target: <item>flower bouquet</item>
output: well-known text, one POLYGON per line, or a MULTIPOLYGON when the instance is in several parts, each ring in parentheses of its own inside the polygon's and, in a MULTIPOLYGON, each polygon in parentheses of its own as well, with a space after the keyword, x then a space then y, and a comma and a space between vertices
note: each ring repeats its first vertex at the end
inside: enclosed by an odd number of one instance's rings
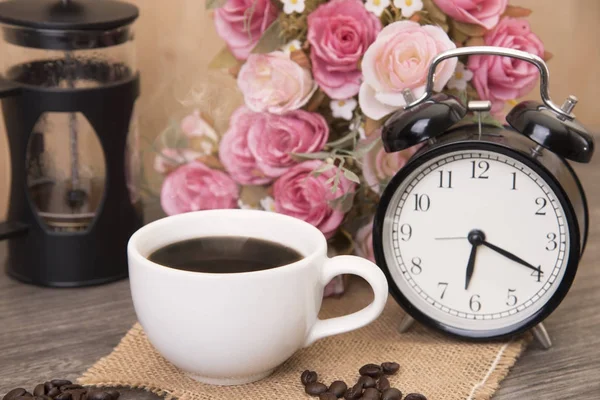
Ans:
MULTIPOLYGON (((377 129, 389 115, 406 105, 402 91, 408 87, 416 97, 423 95, 429 64, 438 53, 461 46, 492 45, 523 50, 547 59, 549 55, 525 18, 532 11, 507 4, 507 0, 206 0, 207 7, 213 10, 214 27, 227 45, 211 63, 212 67, 234 75, 244 103, 232 113, 227 128, 218 133, 208 117, 201 101, 190 114, 171 126, 157 139, 154 169, 164 176, 160 196, 161 208, 169 215, 199 210, 221 208, 252 208, 287 214, 313 224, 329 239, 332 252, 356 254, 374 260, 371 240, 373 215, 380 195, 388 180, 418 151, 417 147, 393 154, 385 154, 377 129)), ((536 67, 521 61, 492 56, 471 56, 467 58, 446 60, 438 67, 434 91, 451 93, 465 102, 472 99, 488 99, 493 106, 488 122, 494 118, 501 119, 504 105, 528 93, 537 83, 536 67)), ((344 289, 343 279, 337 279, 327 286, 326 295, 341 294, 344 289)))

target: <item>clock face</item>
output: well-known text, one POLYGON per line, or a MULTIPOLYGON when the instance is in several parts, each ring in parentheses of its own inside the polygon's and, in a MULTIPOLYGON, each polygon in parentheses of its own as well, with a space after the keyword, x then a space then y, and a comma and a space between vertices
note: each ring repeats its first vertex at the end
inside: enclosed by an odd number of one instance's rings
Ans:
POLYGON ((408 175, 396 189, 388 205, 383 221, 381 242, 386 267, 393 283, 412 306, 437 323, 462 331, 490 332, 521 325, 541 310, 555 294, 565 274, 570 248, 569 228, 563 207, 551 186, 527 165, 507 155, 490 151, 463 150, 445 153, 422 164, 408 175))

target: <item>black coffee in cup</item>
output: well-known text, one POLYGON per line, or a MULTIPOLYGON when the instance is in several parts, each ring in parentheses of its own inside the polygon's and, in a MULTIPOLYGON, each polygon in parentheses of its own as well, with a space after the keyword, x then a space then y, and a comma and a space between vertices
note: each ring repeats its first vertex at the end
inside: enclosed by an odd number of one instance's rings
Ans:
POLYGON ((214 273, 236 273, 257 271, 275 268, 298 261, 304 257, 298 251, 280 244, 260 239, 234 236, 225 236, 221 237, 203 237, 172 243, 153 252, 147 259, 161 265, 177 269, 195 272, 214 273))

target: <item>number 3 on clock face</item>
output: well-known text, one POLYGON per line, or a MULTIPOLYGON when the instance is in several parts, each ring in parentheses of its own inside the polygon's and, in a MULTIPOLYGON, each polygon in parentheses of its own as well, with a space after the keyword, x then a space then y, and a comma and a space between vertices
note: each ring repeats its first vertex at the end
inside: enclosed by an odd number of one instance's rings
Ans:
POLYGON ((385 213, 378 223, 384 268, 403 303, 415 309, 425 319, 452 332, 473 337, 491 337, 514 331, 536 317, 553 297, 564 277, 570 254, 569 222, 559 196, 551 184, 526 163, 503 152, 463 150, 444 153, 412 167, 392 191, 385 213))

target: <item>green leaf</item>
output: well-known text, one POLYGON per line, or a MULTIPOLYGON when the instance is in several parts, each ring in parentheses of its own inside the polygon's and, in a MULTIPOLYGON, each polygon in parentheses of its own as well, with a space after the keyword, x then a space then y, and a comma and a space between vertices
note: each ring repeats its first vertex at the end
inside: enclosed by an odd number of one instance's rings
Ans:
POLYGON ((463 103, 461 104, 467 105, 468 103, 468 95, 466 90, 464 91, 460 91, 459 96, 459 100, 463 103))
POLYGON ((312 170, 312 175, 314 176, 318 176, 327 171, 331 169, 335 168, 335 165, 327 163, 323 165, 322 165, 313 171, 312 170))
POLYGON ((345 146, 340 146, 346 144, 351 141, 357 136, 358 132, 357 130, 354 130, 337 140, 327 143, 327 146, 332 147, 336 147, 338 146, 343 147, 345 146))
POLYGON ((209 69, 227 69, 232 68, 236 66, 240 63, 231 52, 228 47, 223 47, 217 54, 210 62, 208 66, 209 69))
POLYGON ((285 42, 282 36, 282 31, 281 26, 278 19, 267 28, 254 48, 253 47, 252 53, 269 53, 273 51, 278 50, 285 44, 285 42))
POLYGON ((336 173, 333 178, 334 178, 333 184, 331 188, 331 192, 332 194, 336 192, 338 190, 340 181, 340 171, 339 168, 336 172, 336 173))
POLYGON ((479 25, 474 24, 462 23, 455 20, 451 20, 451 24, 455 31, 455 35, 458 32, 466 37, 478 37, 483 36, 487 32, 486 28, 479 25))
POLYGON ((157 138, 157 140, 160 145, 157 150, 158 152, 164 148, 187 148, 187 139, 180 130, 177 122, 172 119, 166 129, 161 132, 157 138))
POLYGON ((328 202, 330 207, 334 209, 345 213, 351 210, 354 203, 355 193, 351 192, 343 195, 335 199, 328 202))
POLYGON ((323 160, 328 158, 331 157, 331 153, 327 152, 316 152, 314 153, 292 153, 292 156, 300 158, 309 159, 316 159, 323 160))
POLYGON ((379 145, 381 145, 381 139, 382 138, 378 137, 370 142, 357 147, 355 151, 354 152, 354 156, 357 158, 361 158, 363 157, 374 149, 379 145))
POLYGON ((222 7, 223 6, 224 6, 227 1, 228 0, 204 0, 206 1, 205 8, 207 10, 209 10, 222 7))
POLYGON ((355 183, 360 184, 360 178, 352 171, 347 169, 343 169, 344 176, 348 179, 355 183))

